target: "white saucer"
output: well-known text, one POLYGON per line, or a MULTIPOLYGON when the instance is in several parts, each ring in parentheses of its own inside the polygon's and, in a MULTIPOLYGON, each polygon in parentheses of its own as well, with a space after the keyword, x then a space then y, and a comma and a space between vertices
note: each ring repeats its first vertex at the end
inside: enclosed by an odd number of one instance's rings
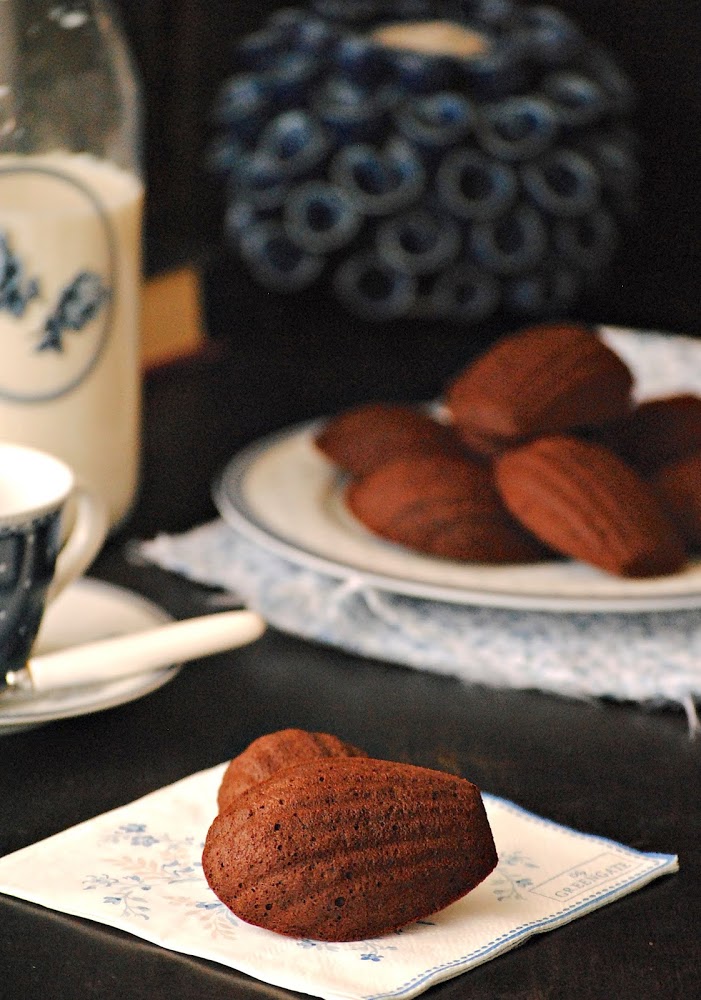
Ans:
MULTIPOLYGON (((172 619, 159 607, 131 591, 98 580, 83 578, 66 589, 50 606, 45 616, 33 652, 39 654, 111 636, 126 634, 168 622, 172 619)), ((175 665, 144 674, 104 683, 70 688, 38 696, 8 695, 0 699, 0 734, 65 718, 87 714, 117 706, 139 698, 161 687, 175 676, 180 667, 175 665)))

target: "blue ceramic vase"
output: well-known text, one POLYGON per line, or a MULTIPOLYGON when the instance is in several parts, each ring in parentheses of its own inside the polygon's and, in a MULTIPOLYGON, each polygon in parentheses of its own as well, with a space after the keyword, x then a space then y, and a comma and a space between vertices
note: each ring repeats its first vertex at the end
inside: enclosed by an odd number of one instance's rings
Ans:
POLYGON ((621 246, 626 225, 635 218, 639 173, 630 121, 633 90, 610 56, 584 37, 574 23, 552 6, 526 6, 509 0, 467 0, 441 3, 418 0, 318 0, 308 8, 277 11, 260 30, 239 42, 233 75, 223 85, 216 109, 217 136, 211 160, 226 182, 226 238, 260 284, 279 292, 297 292, 323 282, 350 313, 371 321, 421 317, 473 324, 500 313, 519 321, 563 315, 597 282, 621 246), (385 28, 439 22, 476 41, 469 55, 387 43, 385 28))

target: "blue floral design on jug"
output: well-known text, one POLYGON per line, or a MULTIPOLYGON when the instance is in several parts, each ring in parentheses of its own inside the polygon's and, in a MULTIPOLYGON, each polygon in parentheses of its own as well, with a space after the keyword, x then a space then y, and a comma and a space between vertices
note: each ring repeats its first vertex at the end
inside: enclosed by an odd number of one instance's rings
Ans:
MULTIPOLYGON (((81 271, 60 293, 57 302, 48 314, 43 326, 43 335, 35 349, 40 351, 48 349, 64 351, 64 336, 67 331, 79 332, 96 317, 111 293, 99 274, 89 271, 81 271)), ((40 296, 40 285, 37 279, 25 279, 22 261, 11 249, 8 234, 0 232, 0 307, 19 319, 23 316, 29 303, 40 296)))
POLYGON ((103 283, 99 275, 88 271, 79 273, 76 277, 62 292, 56 307, 46 320, 44 331, 45 335, 36 349, 41 350, 51 349, 59 351, 63 351, 63 337, 67 331, 81 331, 97 314, 109 295, 109 291, 103 283))
POLYGON ((22 262, 10 247, 8 235, 0 232, 0 310, 5 310, 15 317, 23 316, 29 302, 38 296, 39 292, 38 280, 25 278, 22 262))
POLYGON ((63 255, 62 215, 49 220, 44 240, 31 239, 32 230, 19 230, 11 214, 0 225, 0 350, 4 363, 0 368, 0 399, 14 403, 32 403, 58 398, 75 389, 92 371, 104 351, 112 324, 116 278, 117 242, 113 226, 97 195, 85 184, 57 167, 18 162, 0 166, 0 205, 12 196, 13 186, 20 177, 35 202, 46 200, 65 206, 84 221, 92 237, 88 250, 81 242, 66 247, 63 255))

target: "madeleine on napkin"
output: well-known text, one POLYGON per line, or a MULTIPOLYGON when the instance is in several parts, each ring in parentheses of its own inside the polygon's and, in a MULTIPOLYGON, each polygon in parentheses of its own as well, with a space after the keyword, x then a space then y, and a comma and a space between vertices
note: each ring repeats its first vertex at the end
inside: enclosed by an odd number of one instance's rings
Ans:
POLYGON ((353 941, 383 935, 446 907, 479 885, 497 865, 497 853, 479 788, 465 779, 431 769, 364 757, 334 754, 276 769, 269 778, 246 787, 214 820, 208 832, 202 857, 204 875, 215 894, 234 914, 246 922, 286 935, 329 941, 353 941))

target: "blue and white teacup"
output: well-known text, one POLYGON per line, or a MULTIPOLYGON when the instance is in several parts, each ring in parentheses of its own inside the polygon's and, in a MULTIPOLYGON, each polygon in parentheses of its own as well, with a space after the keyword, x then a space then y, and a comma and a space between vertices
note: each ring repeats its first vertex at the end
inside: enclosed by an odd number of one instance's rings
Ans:
POLYGON ((104 542, 108 528, 107 514, 104 502, 92 489, 78 482, 72 470, 62 461, 47 453, 15 443, 0 442, 0 662, 3 672, 20 669, 25 663, 37 634, 47 604, 87 569, 104 542))

